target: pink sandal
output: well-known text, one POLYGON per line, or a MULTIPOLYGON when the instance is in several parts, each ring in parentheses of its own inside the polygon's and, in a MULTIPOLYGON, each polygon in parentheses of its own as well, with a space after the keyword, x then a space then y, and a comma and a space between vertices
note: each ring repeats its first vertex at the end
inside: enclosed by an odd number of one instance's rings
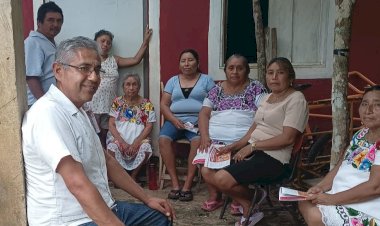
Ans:
POLYGON ((208 212, 209 212, 213 211, 224 205, 224 200, 207 200, 202 204, 201 209, 208 212))
POLYGON ((230 206, 230 214, 235 216, 239 216, 243 214, 243 208, 240 204, 236 204, 232 202, 230 206))

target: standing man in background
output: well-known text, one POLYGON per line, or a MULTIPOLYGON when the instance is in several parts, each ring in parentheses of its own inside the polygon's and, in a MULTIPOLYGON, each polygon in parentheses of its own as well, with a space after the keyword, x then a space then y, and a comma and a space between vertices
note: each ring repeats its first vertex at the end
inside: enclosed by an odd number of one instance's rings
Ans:
POLYGON ((38 26, 37 31, 31 31, 29 35, 24 41, 25 51, 26 76, 28 105, 29 107, 35 103, 41 96, 47 92, 51 84, 57 84, 53 73, 52 66, 55 60, 56 44, 54 38, 58 35, 61 30, 61 27, 63 23, 63 14, 61 8, 53 2, 48 2, 41 5, 38 10, 37 17, 37 24, 38 26))

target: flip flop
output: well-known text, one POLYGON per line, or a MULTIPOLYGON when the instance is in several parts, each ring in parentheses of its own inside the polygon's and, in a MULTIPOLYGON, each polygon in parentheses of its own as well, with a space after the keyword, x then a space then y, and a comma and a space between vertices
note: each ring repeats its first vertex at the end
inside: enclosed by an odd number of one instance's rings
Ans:
POLYGON ((180 195, 179 200, 182 201, 192 201, 193 199, 193 195, 192 191, 188 190, 190 191, 180 191, 180 195))
POLYGON ((253 226, 259 222, 264 216, 264 213, 262 212, 257 212, 253 214, 248 218, 250 219, 248 219, 243 216, 241 217, 239 221, 235 223, 235 226, 240 226, 245 225, 245 221, 249 220, 248 221, 248 226, 253 226))
POLYGON ((176 190, 174 189, 170 191, 168 195, 168 199, 175 199, 173 200, 179 199, 181 190, 180 189, 176 190))
POLYGON ((208 212, 209 212, 213 211, 224 205, 224 200, 207 200, 202 204, 201 209, 208 212))
POLYGON ((243 207, 239 204, 237 204, 231 203, 230 208, 230 214, 235 216, 239 216, 243 214, 243 207))

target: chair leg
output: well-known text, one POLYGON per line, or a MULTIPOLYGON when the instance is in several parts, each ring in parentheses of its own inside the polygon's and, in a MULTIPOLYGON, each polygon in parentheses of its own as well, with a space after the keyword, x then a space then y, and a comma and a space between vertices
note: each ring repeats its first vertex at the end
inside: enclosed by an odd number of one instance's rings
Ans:
POLYGON ((198 165, 197 170, 197 180, 196 189, 199 193, 200 189, 200 186, 202 178, 201 171, 201 169, 198 165))
MULTIPOLYGON (((264 200, 265 199, 269 200, 268 199, 269 194, 267 190, 264 189, 259 187, 258 189, 261 191, 261 196, 260 201, 259 199, 256 203, 258 209, 259 206, 264 200)), ((270 198, 269 199, 270 201, 270 198)))
POLYGON ((265 187, 267 195, 266 194, 266 198, 268 205, 272 208, 273 208, 273 204, 271 199, 270 196, 270 185, 266 185, 265 187))
MULTIPOLYGON (((249 218, 254 212, 258 212, 260 205, 268 196, 268 195, 267 191, 262 188, 258 186, 255 186, 255 190, 254 195, 252 199, 251 204, 249 208, 248 214, 249 218), (258 191, 260 191, 261 195, 260 199, 256 201, 259 197, 258 196, 258 191)), ((246 220, 244 224, 244 226, 248 226, 249 220, 246 220)))
POLYGON ((223 207, 222 208, 220 214, 219 219, 223 219, 224 214, 228 204, 229 203, 231 199, 230 197, 226 195, 223 207))
POLYGON ((159 158, 159 174, 158 179, 159 177, 159 182, 160 186, 159 189, 162 190, 163 186, 164 185, 161 185, 162 178, 163 174, 162 176, 163 165, 163 161, 160 153, 159 158))
POLYGON ((257 196, 258 187, 256 186, 255 185, 255 189, 253 197, 251 201, 251 202, 248 212, 248 219, 245 221, 244 226, 248 226, 249 220, 249 218, 252 214, 254 209, 257 196))
POLYGON ((161 174, 160 179, 160 190, 162 190, 164 186, 164 184, 165 178, 164 178, 166 171, 166 167, 163 163, 162 168, 162 170, 160 172, 160 176, 161 174))

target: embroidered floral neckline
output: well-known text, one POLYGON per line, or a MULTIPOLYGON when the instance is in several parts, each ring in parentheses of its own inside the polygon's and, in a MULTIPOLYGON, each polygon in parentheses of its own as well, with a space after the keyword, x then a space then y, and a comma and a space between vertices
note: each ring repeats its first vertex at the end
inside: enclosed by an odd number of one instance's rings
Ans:
POLYGON ((357 132, 354 136, 352 140, 345 156, 345 160, 347 160, 347 163, 352 165, 355 168, 366 172, 370 171, 372 165, 375 159, 375 157, 376 151, 380 150, 380 141, 375 142, 377 143, 372 143, 365 140, 365 136, 368 132, 369 128, 363 128, 363 129, 357 132))

